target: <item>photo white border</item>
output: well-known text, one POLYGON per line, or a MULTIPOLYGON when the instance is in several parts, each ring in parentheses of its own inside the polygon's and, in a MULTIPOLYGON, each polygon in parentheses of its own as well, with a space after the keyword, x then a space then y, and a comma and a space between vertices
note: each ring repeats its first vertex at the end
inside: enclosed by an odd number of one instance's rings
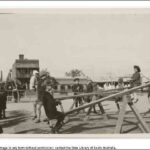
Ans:
POLYGON ((17 8, 150 8, 150 1, 0 1, 0 9, 17 8))
MULTIPOLYGON (((14 10, 19 9, 17 10, 26 9, 45 9, 49 8, 54 9, 60 8, 67 9, 73 8, 78 9, 76 8, 82 9, 87 8, 91 9, 102 8, 117 8, 121 9, 126 8, 132 9, 137 8, 142 8, 146 9, 146 8, 150 9, 150 1, 130 1, 104 1, 69 1, 43 1, 18 1, 0 1, 0 10, 14 10)), ((61 134, 59 135, 49 134, 6 134, 1 134, 0 136, 0 140, 8 140, 8 138, 53 138, 58 138, 56 139, 63 138, 88 138, 86 139, 91 138, 111 138, 116 139, 125 138, 132 139, 132 140, 136 138, 139 139, 144 138, 144 139, 148 138, 149 139, 150 138, 150 134, 61 134)), ((143 150, 144 148, 143 146, 147 146, 145 145, 142 146, 143 150)), ((137 143, 139 149, 139 143, 137 143)), ((127 148, 130 145, 126 145, 127 148)))

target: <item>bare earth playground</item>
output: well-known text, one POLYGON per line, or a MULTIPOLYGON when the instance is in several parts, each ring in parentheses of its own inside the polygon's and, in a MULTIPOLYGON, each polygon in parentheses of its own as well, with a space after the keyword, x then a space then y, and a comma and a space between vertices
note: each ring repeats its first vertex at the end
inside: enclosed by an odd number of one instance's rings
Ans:
MULTIPOLYGON (((110 133, 108 134, 114 133, 114 130, 116 125, 117 119, 113 119, 113 117, 118 117, 118 114, 116 106, 114 101, 106 101, 102 103, 106 113, 108 115, 107 117, 103 115, 99 112, 97 107, 98 114, 91 113, 88 119, 86 119, 86 113, 83 113, 82 111, 78 114, 74 113, 69 116, 69 121, 63 127, 60 131, 61 134, 105 134, 110 133)), ((48 134, 51 132, 47 123, 42 121, 40 123, 36 123, 32 120, 33 112, 33 107, 32 102, 29 101, 35 98, 32 98, 34 97, 30 98, 23 98, 19 103, 9 102, 8 101, 7 110, 7 119, 5 120, 1 120, 0 124, 4 127, 3 128, 5 134, 48 134)), ((144 120, 145 121, 146 121, 148 126, 150 127, 150 123, 149 122, 150 118, 150 114, 144 114, 149 108, 148 98, 147 97, 147 93, 139 93, 138 95, 139 99, 138 103, 134 104, 139 111, 144 120)), ((73 102, 73 99, 63 100, 62 104, 65 111, 69 110, 69 109, 73 102)), ((130 111, 129 107, 127 107, 126 112, 126 117, 127 119, 132 121, 136 121, 136 119, 132 112, 130 111)), ((124 131, 129 129, 133 127, 133 125, 126 123, 124 123, 123 128, 124 131)), ((140 133, 142 132, 138 129, 132 131, 130 131, 130 134, 135 133, 140 133)), ((41 120, 45 118, 45 113, 42 107, 42 118, 41 120)), ((60 110, 60 108, 58 105, 58 109, 60 110)), ((84 110, 87 111, 87 109, 84 110)))

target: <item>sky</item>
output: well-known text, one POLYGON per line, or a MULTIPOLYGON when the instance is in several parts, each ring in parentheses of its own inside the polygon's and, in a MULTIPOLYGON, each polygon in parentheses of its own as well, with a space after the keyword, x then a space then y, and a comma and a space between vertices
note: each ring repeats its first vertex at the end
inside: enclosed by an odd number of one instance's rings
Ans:
MULTIPOLYGON (((66 10, 55 9, 51 10, 32 10, 28 11, 23 10, 18 11, 13 10, 13 14, 0 14, 0 69, 3 70, 5 78, 14 61, 18 58, 18 54, 24 54, 27 59, 39 59, 40 63, 40 68, 43 69, 47 68, 53 76, 59 77, 63 77, 65 73, 73 69, 80 69, 88 76, 95 80, 99 80, 103 76, 111 75, 116 76, 122 76, 134 73, 133 72, 133 65, 140 65, 143 74, 150 77, 150 10, 126 10, 128 9, 120 10, 114 9, 110 10, 104 9, 103 10, 99 9, 94 10, 86 9, 70 9, 66 10)), ((0 12, 10 12, 7 10, 0 10, 0 12)))

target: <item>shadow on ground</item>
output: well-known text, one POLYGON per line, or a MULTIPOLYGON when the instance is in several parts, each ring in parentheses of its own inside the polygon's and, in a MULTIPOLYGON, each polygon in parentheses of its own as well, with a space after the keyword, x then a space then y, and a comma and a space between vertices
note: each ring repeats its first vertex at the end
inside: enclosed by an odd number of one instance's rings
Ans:
MULTIPOLYGON (((95 115, 90 116, 90 119, 84 121, 85 115, 78 115, 73 117, 70 117, 70 118, 69 122, 65 124, 61 130, 60 129, 60 134, 92 134, 113 133, 114 130, 116 125, 116 119, 112 119, 104 120, 103 117, 95 115)), ((14 128, 13 132, 10 133, 21 134, 51 134, 51 132, 48 124, 44 122, 37 124, 35 124, 31 119, 31 113, 23 110, 19 111, 11 111, 8 113, 8 117, 6 120, 2 120, 0 123, 0 126, 1 124, 3 128, 14 128)), ((129 127, 133 127, 129 124, 125 122, 123 127, 125 130, 131 128, 129 127)), ((139 130, 135 130, 134 133, 135 133, 139 130)), ((132 117, 130 120, 133 121, 132 117)))
POLYGON ((91 132, 90 131, 90 130, 103 129, 115 127, 115 125, 107 125, 92 127, 93 126, 89 127, 88 126, 87 127, 88 123, 81 123, 83 124, 79 124, 68 129, 64 130, 63 130, 59 133, 67 134, 65 133, 69 134, 73 134, 78 133, 76 134, 81 133, 85 131, 91 132))
POLYGON ((17 132, 15 133, 18 134, 27 134, 25 133, 32 134, 47 134, 51 133, 49 128, 49 131, 47 128, 46 130, 38 128, 34 128, 36 129, 30 129, 17 132))
POLYGON ((15 126, 23 122, 24 122, 29 119, 29 113, 28 113, 25 111, 12 111, 8 114, 10 115, 6 118, 8 119, 3 120, 2 119, 0 123, 3 128, 6 128, 15 126))

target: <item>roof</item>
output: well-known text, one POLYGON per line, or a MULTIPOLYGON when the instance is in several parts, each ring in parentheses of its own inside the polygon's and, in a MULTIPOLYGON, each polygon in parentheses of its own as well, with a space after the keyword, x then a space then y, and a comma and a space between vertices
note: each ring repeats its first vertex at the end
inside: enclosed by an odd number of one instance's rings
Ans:
POLYGON ((39 62, 39 60, 37 59, 27 59, 19 60, 21 59, 17 59, 16 58, 15 63, 30 63, 39 62))
POLYGON ((39 68, 39 60, 34 59, 36 60, 31 59, 33 60, 25 59, 23 60, 16 60, 14 64, 12 65, 15 66, 17 68, 39 68))
MULTIPOLYGON (((67 78, 56 78, 57 82, 60 84, 65 84, 63 85, 70 84, 70 85, 74 84, 74 78, 69 78, 65 77, 67 78)), ((88 83, 88 79, 84 78, 78 78, 80 79, 80 83, 83 84, 87 84, 88 83)))

